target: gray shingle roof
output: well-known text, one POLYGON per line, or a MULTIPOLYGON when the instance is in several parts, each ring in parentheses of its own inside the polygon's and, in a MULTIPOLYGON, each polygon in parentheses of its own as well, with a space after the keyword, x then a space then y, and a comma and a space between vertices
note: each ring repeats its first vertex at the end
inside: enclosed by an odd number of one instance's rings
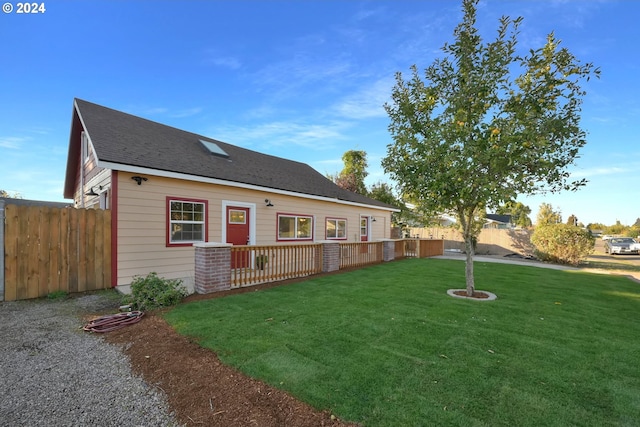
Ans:
POLYGON ((83 122, 99 161, 191 175, 197 177, 210 178, 323 197, 388 208, 394 208, 386 204, 343 189, 306 164, 256 152, 115 110, 82 100, 76 99, 77 112, 83 122), (211 154, 200 142, 201 140, 214 142, 229 155, 228 159, 211 154))

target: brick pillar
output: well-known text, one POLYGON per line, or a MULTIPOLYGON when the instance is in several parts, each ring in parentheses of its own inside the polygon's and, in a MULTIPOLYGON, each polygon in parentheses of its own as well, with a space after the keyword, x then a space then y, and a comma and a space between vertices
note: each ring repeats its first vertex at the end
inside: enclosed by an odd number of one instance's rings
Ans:
POLYGON ((395 240, 389 239, 382 239, 383 245, 383 260, 384 262, 393 261, 395 258, 395 240))
POLYGON ((338 242, 328 241, 323 241, 322 244, 322 264, 322 272, 330 272, 339 270, 340 266, 340 245, 338 242))
POLYGON ((194 243, 195 253, 195 291, 200 294, 204 294, 231 289, 231 244, 217 243, 194 243))

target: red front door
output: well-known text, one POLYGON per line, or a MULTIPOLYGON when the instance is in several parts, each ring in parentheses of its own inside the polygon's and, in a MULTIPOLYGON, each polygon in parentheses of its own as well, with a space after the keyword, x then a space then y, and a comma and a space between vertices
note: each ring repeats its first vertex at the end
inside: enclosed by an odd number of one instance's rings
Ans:
MULTIPOLYGON (((234 245, 245 245, 249 244, 250 237, 249 208, 228 206, 226 215, 227 233, 227 243, 230 243, 234 245)), ((249 266, 249 251, 244 252, 234 252, 234 256, 232 258, 232 268, 244 268, 249 266)))
MULTIPOLYGON (((367 217, 361 217, 360 232, 360 238, 362 242, 370 241, 369 240, 369 218, 367 217)), ((367 253, 368 251, 368 246, 370 245, 361 245, 360 253, 367 253)))
POLYGON ((361 241, 369 241, 369 218, 365 217, 361 217, 360 231, 360 235, 361 241))

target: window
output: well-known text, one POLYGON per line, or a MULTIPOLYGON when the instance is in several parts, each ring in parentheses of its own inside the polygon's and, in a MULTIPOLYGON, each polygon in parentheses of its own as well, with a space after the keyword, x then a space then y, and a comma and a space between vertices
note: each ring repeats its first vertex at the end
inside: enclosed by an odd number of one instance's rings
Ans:
POLYGON ((82 130, 81 137, 81 149, 82 153, 83 161, 86 162, 89 160, 90 156, 90 147, 89 140, 87 134, 83 131, 82 130))
POLYGON ((167 198, 168 222, 168 228, 167 245, 188 245, 195 242, 202 242, 206 241, 206 222, 207 202, 202 200, 179 199, 175 198, 167 198))
POLYGON ((246 224, 246 211, 242 210, 229 209, 229 223, 234 224, 246 224))
POLYGON ((278 240, 312 240, 313 217, 309 216, 298 215, 280 214, 278 217, 278 240))
POLYGON ((347 239, 347 219, 327 218, 326 221, 326 239, 347 239))

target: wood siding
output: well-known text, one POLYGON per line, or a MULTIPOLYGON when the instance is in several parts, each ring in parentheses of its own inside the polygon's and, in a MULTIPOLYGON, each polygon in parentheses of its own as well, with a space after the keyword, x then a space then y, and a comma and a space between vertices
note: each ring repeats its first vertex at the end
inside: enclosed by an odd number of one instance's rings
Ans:
POLYGON ((140 174, 149 180, 139 185, 131 179, 134 174, 118 172, 118 185, 117 256, 118 262, 117 285, 130 284, 134 276, 155 272, 166 278, 183 280, 187 283, 194 283, 194 247, 166 247, 167 224, 166 211, 166 197, 208 200, 207 222, 209 242, 225 242, 226 229, 225 218, 225 206, 236 204, 251 207, 254 220, 251 245, 289 244, 293 242, 276 243, 278 213, 309 215, 314 216, 313 241, 322 241, 326 239, 325 218, 343 218, 347 220, 347 239, 338 242, 359 242, 359 228, 361 215, 376 219, 371 222, 371 241, 390 237, 390 212, 384 210, 309 199, 267 192, 140 174), (269 199, 274 206, 267 207, 264 199, 269 199))
POLYGON ((6 205, 5 210, 5 289, 4 300, 9 301, 41 297, 57 291, 62 291, 71 293, 111 288, 111 212, 103 210, 6 205))

